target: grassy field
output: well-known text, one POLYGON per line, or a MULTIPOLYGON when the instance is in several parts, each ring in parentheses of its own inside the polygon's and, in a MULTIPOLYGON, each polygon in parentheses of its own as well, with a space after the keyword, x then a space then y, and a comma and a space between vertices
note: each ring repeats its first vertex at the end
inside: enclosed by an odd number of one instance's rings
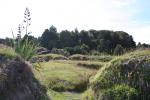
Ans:
POLYGON ((94 66, 99 66, 99 69, 104 64, 103 62, 89 61, 81 61, 63 60, 52 60, 48 62, 41 62, 40 65, 42 68, 41 67, 40 71, 34 71, 37 78, 41 83, 43 85, 47 87, 48 93, 53 100, 80 100, 83 92, 87 89, 90 77, 95 75, 97 71, 97 69, 93 68, 89 68, 94 66), (84 64, 88 65, 88 67, 85 67, 84 64), (78 64, 82 64, 80 65, 78 64), (82 65, 83 64, 83 67, 82 65))

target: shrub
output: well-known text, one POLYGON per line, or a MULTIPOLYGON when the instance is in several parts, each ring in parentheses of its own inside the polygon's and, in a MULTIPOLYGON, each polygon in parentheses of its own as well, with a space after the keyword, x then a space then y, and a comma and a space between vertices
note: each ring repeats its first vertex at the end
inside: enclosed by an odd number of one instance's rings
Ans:
POLYGON ((101 55, 101 53, 96 50, 91 50, 89 54, 92 55, 101 55))
POLYGON ((51 50, 51 53, 56 54, 64 55, 65 56, 69 56, 70 54, 67 50, 54 48, 51 50))
POLYGON ((30 62, 34 63, 37 62, 47 62, 51 60, 67 60, 67 57, 63 56, 64 55, 52 54, 46 54, 44 55, 38 55, 31 58, 33 59, 30 59, 30 62))
POLYGON ((14 49, 16 52, 17 53, 25 60, 29 61, 35 54, 36 56, 36 50, 38 45, 35 41, 34 37, 33 37, 29 35, 31 32, 28 32, 28 27, 29 27, 31 23, 30 24, 31 19, 30 15, 30 11, 27 7, 24 14, 24 18, 23 23, 21 26, 19 23, 18 29, 18 33, 16 38, 14 34, 12 30, 13 39, 13 43, 12 45, 14 49), (22 39, 22 36, 21 38, 22 32, 25 28, 25 34, 22 39))
POLYGON ((102 95, 100 95, 98 100, 131 100, 135 99, 138 94, 136 89, 133 88, 127 85, 123 84, 119 85, 116 85, 113 87, 109 89, 103 91, 103 93, 99 93, 102 95))
POLYGON ((139 93, 137 97, 140 100, 144 98, 145 100, 149 100, 150 98, 149 94, 150 92, 150 81, 149 77, 150 67, 150 62, 148 62, 150 54, 150 52, 144 51, 140 52, 136 52, 132 53, 122 56, 118 57, 114 59, 99 70, 98 74, 95 77, 91 82, 92 89, 96 92, 97 91, 101 91, 106 90, 117 84, 126 84, 133 88, 135 88, 138 92, 139 93))
POLYGON ((88 45, 82 44, 80 47, 81 53, 83 54, 87 54, 89 52, 89 48, 88 45))
POLYGON ((119 44, 118 43, 114 50, 114 55, 119 55, 123 54, 124 51, 123 50, 124 48, 119 44))
POLYGON ((65 47, 64 49, 70 53, 70 55, 75 54, 87 54, 89 51, 89 47, 87 45, 83 44, 82 45, 78 45, 74 47, 65 47))
POLYGON ((36 55, 37 43, 36 45, 33 41, 32 43, 32 40, 28 40, 28 38, 24 38, 22 39, 18 39, 16 42, 14 39, 14 48, 17 54, 18 53, 22 58, 25 58, 23 59, 29 61, 32 57, 36 55))

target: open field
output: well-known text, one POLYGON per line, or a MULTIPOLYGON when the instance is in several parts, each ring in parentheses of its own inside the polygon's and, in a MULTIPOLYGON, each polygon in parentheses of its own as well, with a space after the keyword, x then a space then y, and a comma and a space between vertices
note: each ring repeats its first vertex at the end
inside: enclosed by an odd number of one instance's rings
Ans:
POLYGON ((94 66, 99 66, 99 68, 102 67, 104 63, 105 62, 87 61, 81 61, 63 60, 51 60, 53 61, 45 62, 41 62, 40 65, 42 68, 41 67, 40 71, 34 71, 37 78, 41 83, 43 85, 48 89, 48 93, 52 99, 53 97, 54 99, 55 100, 80 100, 83 92, 88 88, 89 80, 89 78, 95 75, 98 69, 98 68, 91 68, 94 66), (87 65, 88 65, 88 67, 84 67, 87 65), (82 65, 83 63, 83 67, 82 65))

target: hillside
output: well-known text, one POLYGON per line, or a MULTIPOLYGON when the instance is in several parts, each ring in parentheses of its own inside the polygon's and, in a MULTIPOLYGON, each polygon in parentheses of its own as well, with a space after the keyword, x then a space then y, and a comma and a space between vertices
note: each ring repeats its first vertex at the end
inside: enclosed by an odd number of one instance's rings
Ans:
MULTIPOLYGON (((92 97, 88 97, 90 96, 88 95, 83 98, 94 98, 91 100, 135 100, 133 99, 140 100, 149 100, 150 98, 150 74, 150 50, 142 50, 138 51, 137 51, 126 54, 122 56, 116 57, 100 69, 93 79, 90 80, 90 91, 92 95, 93 93, 92 97)), ((92 99, 87 99, 90 100, 92 99)))
POLYGON ((84 55, 73 55, 69 57, 64 56, 55 54, 45 54, 33 57, 34 61, 33 66, 25 61, 15 53, 13 49, 3 45, 1 45, 0 52, 0 70, 1 68, 0 77, 0 88, 1 90, 0 95, 0 99, 5 100, 25 100, 29 98, 28 100, 50 100, 48 99, 57 100, 135 100, 133 99, 140 100, 149 100, 150 98, 149 93, 150 95, 150 50, 137 50, 120 56, 98 55, 100 56, 84 55))
MULTIPOLYGON (((68 98, 72 98, 69 100, 82 100, 80 99, 87 100, 127 100, 125 99, 131 100, 135 99, 140 100, 148 100, 150 91, 149 90, 149 74, 150 70, 149 66, 150 62, 150 51, 148 50, 138 50, 133 52, 127 53, 121 56, 115 56, 111 59, 107 61, 99 59, 97 58, 103 58, 101 57, 94 57, 94 60, 90 59, 85 60, 87 61, 82 61, 79 58, 80 55, 76 55, 75 58, 77 60, 54 60, 47 62, 43 62, 40 64, 44 67, 41 72, 41 75, 37 75, 38 79, 49 89, 49 93, 54 99, 55 100, 68 100, 68 98), (97 65, 100 67, 96 68, 92 67, 97 65), (81 90, 79 91, 75 89, 78 89, 74 87, 79 87, 77 88, 81 90)), ((106 59, 109 56, 106 56, 102 59, 106 59)), ((87 58, 92 58, 92 56, 87 56, 87 58)))

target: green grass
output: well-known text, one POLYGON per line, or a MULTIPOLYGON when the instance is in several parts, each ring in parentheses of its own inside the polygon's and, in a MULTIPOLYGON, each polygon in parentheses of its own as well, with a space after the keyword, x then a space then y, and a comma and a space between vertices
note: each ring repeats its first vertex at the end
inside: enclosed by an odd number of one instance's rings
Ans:
MULTIPOLYGON (((58 60, 52 60, 54 61, 44 62, 40 63, 42 68, 39 73, 37 70, 34 70, 35 75, 38 80, 39 80, 42 85, 46 86, 48 93, 53 100, 81 100, 82 94, 82 92, 86 90, 87 89, 86 85, 87 86, 90 77, 95 75, 97 71, 98 70, 86 68, 85 67, 77 66, 77 63, 92 63, 92 62, 89 61, 80 61, 62 60, 56 61, 58 60)), ((93 62, 94 63, 98 64, 102 64, 99 62, 93 62)))
POLYGON ((65 62, 65 63, 72 64, 77 65, 75 66, 82 67, 92 69, 96 69, 97 70, 101 68, 105 63, 106 62, 94 61, 89 60, 85 61, 78 61, 74 60, 76 61, 68 60, 66 61, 65 62))
POLYGON ((45 58, 45 57, 49 59, 50 60, 65 59, 67 59, 65 56, 57 54, 55 54, 49 53, 51 54, 47 54, 37 55, 33 57, 34 59, 34 57, 36 58, 40 57, 38 58, 45 58))
POLYGON ((0 55, 5 56, 9 58, 12 58, 17 56, 17 55, 13 49, 9 47, 2 45, 0 45, 0 55))
POLYGON ((93 61, 108 62, 110 61, 116 56, 106 55, 83 55, 79 54, 75 54, 69 57, 70 60, 83 60, 81 61, 86 60, 84 61, 88 60, 93 61))
POLYGON ((51 90, 49 90, 47 94, 51 97, 52 100, 81 100, 81 95, 83 94, 79 93, 67 92, 58 92, 51 90))
POLYGON ((85 91, 82 95, 82 100, 95 100, 94 93, 94 92, 90 87, 89 89, 85 91))
POLYGON ((80 85, 84 84, 88 81, 89 77, 95 73, 95 70, 93 70, 81 67, 75 66, 77 65, 73 63, 69 63, 62 61, 49 61, 51 62, 41 63, 42 69, 41 69, 39 74, 37 74, 37 76, 40 80, 42 84, 43 84, 47 87, 52 89, 60 91, 63 90, 63 91, 68 90, 76 90, 76 88, 78 92, 77 86, 80 85))
MULTIPOLYGON (((143 84, 149 84, 149 75, 150 69, 149 71, 149 66, 150 60, 149 62, 150 56, 150 50, 138 50, 128 53, 125 54, 121 56, 117 56, 115 57, 109 62, 103 65, 105 66, 101 68, 94 77, 95 78, 91 78, 90 83, 91 83, 90 85, 95 92, 95 94, 101 94, 106 90, 112 88, 112 86, 126 84, 130 86, 131 88, 140 89, 142 90, 140 91, 144 91, 143 94, 142 93, 140 94, 146 96, 145 97, 145 98, 149 98, 148 97, 144 89, 145 85, 143 85, 143 86, 141 84, 143 81, 143 84), (137 86, 142 86, 142 87, 143 88, 139 87, 137 86), (142 75, 142 79, 141 77, 142 75)), ((120 93, 119 91, 118 93, 120 93)))

